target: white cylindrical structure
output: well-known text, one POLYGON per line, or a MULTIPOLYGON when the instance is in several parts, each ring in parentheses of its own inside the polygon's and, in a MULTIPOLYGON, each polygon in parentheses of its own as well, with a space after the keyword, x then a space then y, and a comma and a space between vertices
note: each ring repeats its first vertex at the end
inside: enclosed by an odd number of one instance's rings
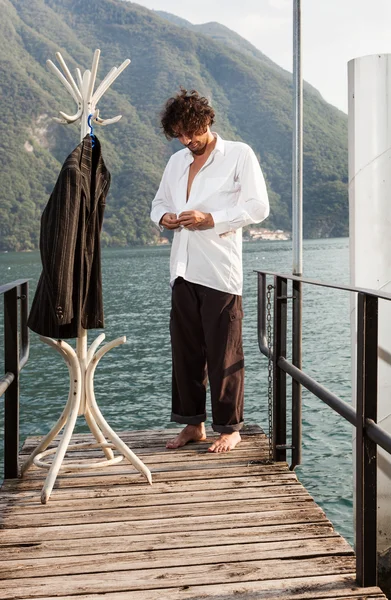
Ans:
MULTIPOLYGON (((357 58, 348 62, 349 126, 349 201, 350 223, 350 262, 351 284, 355 286, 391 292, 391 55, 375 55, 357 58)), ((379 313, 378 423, 391 434, 391 302, 379 300, 379 313)), ((379 574, 391 573, 391 457, 379 447, 378 456, 378 536, 379 574)), ((356 393, 356 358, 357 354, 356 337, 356 298, 352 298, 351 313, 352 343, 352 384, 354 405, 356 393)))

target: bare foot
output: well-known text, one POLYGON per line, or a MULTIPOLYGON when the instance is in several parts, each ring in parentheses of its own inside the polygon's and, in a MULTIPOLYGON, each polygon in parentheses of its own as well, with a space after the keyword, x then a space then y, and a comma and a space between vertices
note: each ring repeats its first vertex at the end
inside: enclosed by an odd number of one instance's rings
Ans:
POLYGON ((241 441, 241 437, 238 431, 235 431, 231 433, 222 433, 219 437, 208 449, 209 452, 213 452, 217 453, 224 452, 228 452, 236 447, 237 444, 241 441))
POLYGON ((188 425, 173 439, 168 441, 165 448, 171 449, 175 449, 183 446, 190 442, 194 442, 201 441, 206 439, 205 425, 202 423, 198 425, 188 425))

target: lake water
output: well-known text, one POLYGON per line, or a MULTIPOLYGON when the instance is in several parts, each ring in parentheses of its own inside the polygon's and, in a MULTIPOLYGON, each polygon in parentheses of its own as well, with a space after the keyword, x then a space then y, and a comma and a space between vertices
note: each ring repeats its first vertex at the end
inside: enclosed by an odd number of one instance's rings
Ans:
MULTIPOLYGON (((98 403, 109 423, 117 430, 168 427, 170 415, 170 351, 168 325, 170 303, 169 272, 168 265, 170 248, 165 246, 104 250, 102 260, 106 339, 110 340, 125 334, 128 343, 110 351, 99 364, 95 378, 95 390, 98 403)), ((299 478, 323 509, 338 531, 352 543, 353 539, 352 495, 352 432, 349 424, 307 391, 303 389, 303 441, 302 464, 296 471, 299 478)), ((351 379, 349 296, 347 292, 308 286, 304 287, 303 316, 303 369, 336 394, 350 403, 351 379)), ((291 271, 291 242, 256 241, 244 243, 244 343, 246 362, 245 418, 247 423, 257 423, 267 431, 267 360, 258 350, 256 326, 257 280, 254 268, 287 273, 291 271)), ((31 334, 30 358, 21 375, 21 415, 20 422, 21 442, 30 434, 46 433, 60 414, 68 394, 68 371, 60 356, 38 340, 37 334, 31 334)), ((335 283, 348 284, 348 239, 304 241, 304 276, 335 283)), ((41 270, 39 253, 2 253, 0 257, 0 284, 23 278, 31 278, 30 302, 41 270)), ((3 404, 0 400, 0 436, 3 436, 3 404)), ((76 431, 87 431, 81 417, 76 431)), ((89 341, 95 339, 97 332, 89 331, 89 341)), ((3 345, 1 340, 0 360, 3 360, 3 345)), ((0 454, 2 470, 2 447, 0 454)))

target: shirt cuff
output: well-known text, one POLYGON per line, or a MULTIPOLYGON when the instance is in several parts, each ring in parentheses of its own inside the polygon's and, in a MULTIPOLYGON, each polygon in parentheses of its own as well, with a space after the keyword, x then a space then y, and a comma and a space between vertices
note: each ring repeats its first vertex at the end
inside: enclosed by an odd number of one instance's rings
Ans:
POLYGON ((232 231, 229 221, 227 210, 223 209, 218 211, 211 212, 212 217, 215 225, 214 225, 216 233, 220 236, 231 231, 232 231))
POLYGON ((161 210, 156 212, 153 216, 154 223, 156 224, 160 231, 164 231, 164 228, 161 224, 160 226, 160 221, 164 214, 165 214, 170 211, 166 210, 168 209, 161 209, 161 210))

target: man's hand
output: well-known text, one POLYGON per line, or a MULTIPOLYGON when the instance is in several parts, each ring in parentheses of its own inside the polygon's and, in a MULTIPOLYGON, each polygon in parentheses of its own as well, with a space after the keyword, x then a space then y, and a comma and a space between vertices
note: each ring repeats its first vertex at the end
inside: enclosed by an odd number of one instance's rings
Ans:
POLYGON ((178 218, 179 225, 187 229, 192 230, 203 230, 215 227, 214 226, 213 216, 209 213, 204 213, 200 211, 194 210, 192 211, 185 211, 180 214, 178 218))
POLYGON ((179 227, 179 222, 175 213, 165 213, 161 219, 160 221, 160 225, 170 230, 175 229, 179 227))

